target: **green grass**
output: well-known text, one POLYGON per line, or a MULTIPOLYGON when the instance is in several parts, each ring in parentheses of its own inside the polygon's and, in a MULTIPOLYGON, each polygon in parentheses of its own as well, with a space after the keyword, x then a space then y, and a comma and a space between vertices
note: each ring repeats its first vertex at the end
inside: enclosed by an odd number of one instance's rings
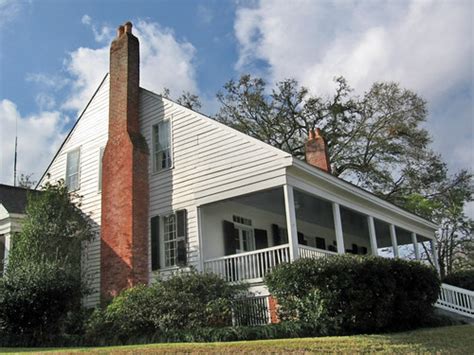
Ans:
POLYGON ((372 353, 432 353, 465 354, 474 353, 474 325, 463 325, 438 328, 424 329, 408 332, 379 335, 364 335, 337 337, 306 338, 271 340, 235 342, 209 343, 190 343, 156 344, 92 348, 58 348, 52 349, 40 348, 30 349, 0 348, 0 352, 20 353, 24 352, 73 353, 82 352, 102 354, 183 353, 227 353, 231 352, 260 353, 372 353))

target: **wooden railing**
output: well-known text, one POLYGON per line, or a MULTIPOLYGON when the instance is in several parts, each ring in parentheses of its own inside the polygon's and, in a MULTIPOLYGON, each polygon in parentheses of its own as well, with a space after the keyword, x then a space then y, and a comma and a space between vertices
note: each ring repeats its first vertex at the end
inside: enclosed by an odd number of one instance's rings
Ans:
POLYGON ((441 286, 439 297, 435 305, 437 307, 443 309, 466 316, 474 319, 474 291, 472 291, 446 284, 443 283, 441 286))
POLYGON ((289 254, 289 246, 286 244, 249 252, 242 253, 206 260, 204 263, 205 270, 219 275, 227 281, 234 282, 246 280, 250 282, 255 281, 261 281, 266 274, 274 267, 282 263, 286 263, 290 261, 289 254))
POLYGON ((317 258, 330 256, 335 255, 338 253, 330 251, 311 247, 303 245, 299 245, 299 254, 300 258, 317 258))

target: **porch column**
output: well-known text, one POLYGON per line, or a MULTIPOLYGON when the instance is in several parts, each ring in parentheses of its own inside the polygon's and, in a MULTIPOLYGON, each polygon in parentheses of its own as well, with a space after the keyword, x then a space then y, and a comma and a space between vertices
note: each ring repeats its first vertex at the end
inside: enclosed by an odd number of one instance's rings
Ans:
POLYGON ((299 258, 299 251, 297 233, 297 226, 294 199, 293 187, 285 184, 283 187, 284 192, 285 208, 286 219, 288 235, 289 251, 291 261, 295 260, 299 258))
POLYGON ((335 230, 337 246, 338 253, 341 254, 345 254, 345 250, 343 236, 342 224, 341 220, 340 207, 338 203, 333 202, 332 205, 335 230))
POLYGON ((378 256, 378 248, 377 244, 375 226, 374 219, 371 215, 367 217, 369 233, 371 249, 372 251, 372 255, 377 256, 378 256))
POLYGON ((433 260, 436 269, 440 274, 440 269, 439 264, 437 250, 436 241, 435 239, 431 239, 430 241, 431 249, 433 260))
POLYGON ((198 207, 196 208, 197 220, 198 239, 199 243, 199 256, 198 271, 202 272, 206 271, 204 269, 204 263, 203 246, 202 225, 202 220, 201 209, 202 208, 198 207))
POLYGON ((416 233, 412 232, 411 234, 412 240, 414 247, 415 256, 416 260, 420 260, 421 258, 420 254, 419 245, 417 241, 417 238, 416 233))
POLYGON ((399 253, 397 239, 395 226, 392 224, 390 224, 390 234, 392 246, 393 247, 394 257, 397 258, 399 257, 399 253))

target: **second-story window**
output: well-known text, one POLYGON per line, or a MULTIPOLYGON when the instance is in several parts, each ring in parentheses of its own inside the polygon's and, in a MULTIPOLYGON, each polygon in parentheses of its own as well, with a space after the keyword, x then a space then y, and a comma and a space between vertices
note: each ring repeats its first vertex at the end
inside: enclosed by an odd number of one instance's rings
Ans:
POLYGON ((172 167, 171 147, 170 120, 162 120, 157 124, 153 126, 153 167, 155 172, 163 170, 172 167))
POLYGON ((80 155, 80 149, 78 148, 67 153, 66 179, 66 185, 69 191, 76 191, 79 187, 79 177, 80 155))

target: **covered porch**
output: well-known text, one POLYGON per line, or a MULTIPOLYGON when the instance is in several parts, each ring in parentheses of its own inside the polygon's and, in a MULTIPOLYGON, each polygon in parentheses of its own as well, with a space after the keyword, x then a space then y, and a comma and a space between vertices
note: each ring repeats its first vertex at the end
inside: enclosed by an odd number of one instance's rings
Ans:
POLYGON ((368 210, 351 208, 303 189, 286 184, 285 185, 203 205, 198 208, 199 229, 201 252, 201 269, 221 275, 225 280, 232 282, 244 281, 258 284, 270 270, 281 263, 291 262, 299 258, 311 258, 328 257, 339 254, 374 255, 384 257, 397 257, 420 260, 429 252, 436 263, 432 236, 426 233, 422 234, 415 225, 413 229, 403 220, 399 225, 392 220, 380 218, 368 210))

